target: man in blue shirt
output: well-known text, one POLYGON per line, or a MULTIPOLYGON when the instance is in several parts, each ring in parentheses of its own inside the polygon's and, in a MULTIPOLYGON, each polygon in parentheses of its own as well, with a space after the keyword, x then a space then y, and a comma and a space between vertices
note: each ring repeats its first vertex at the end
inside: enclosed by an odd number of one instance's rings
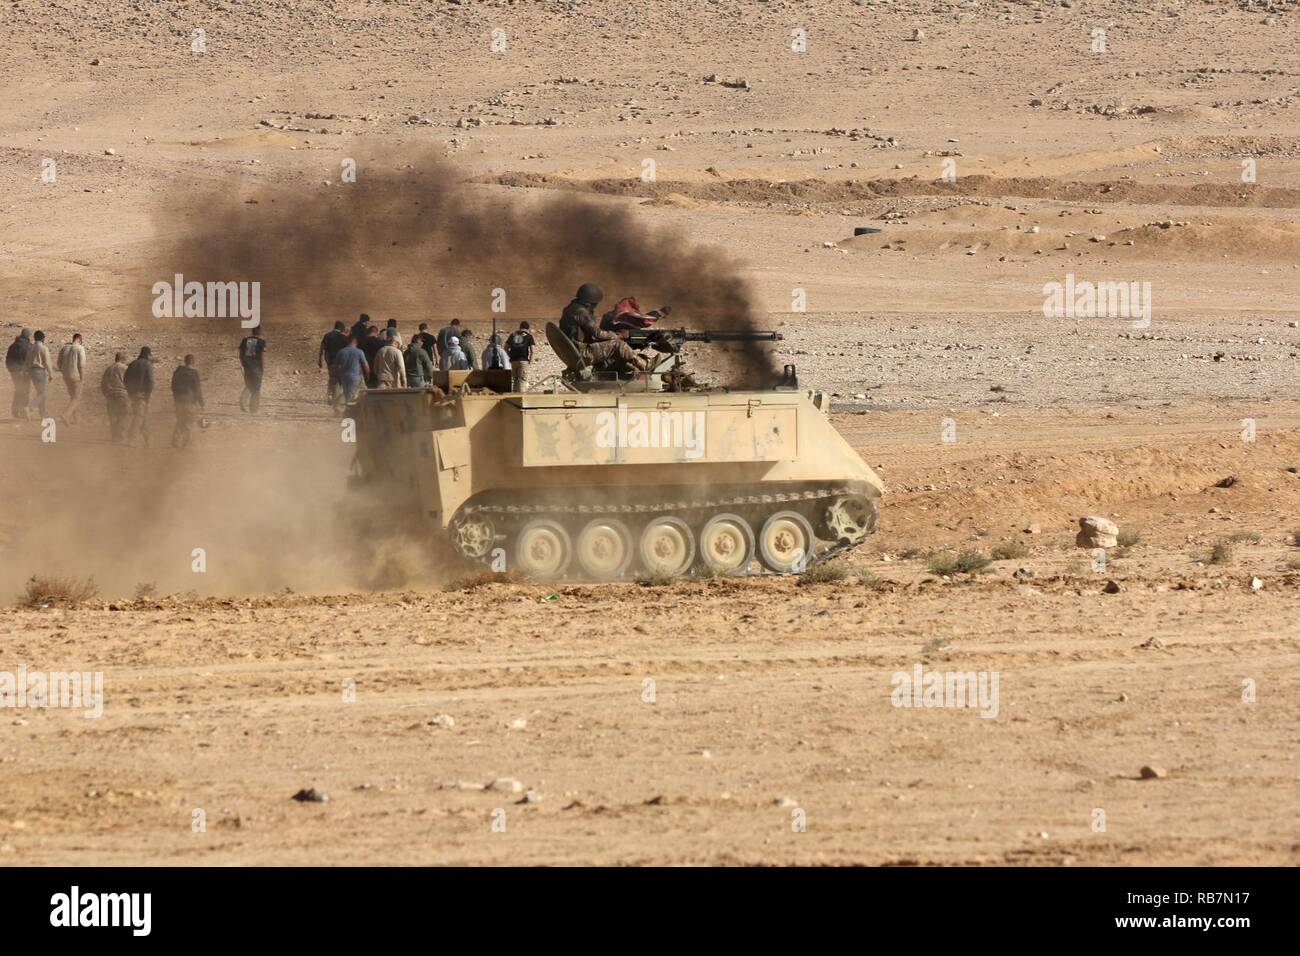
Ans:
POLYGON ((370 369, 365 354, 357 345, 356 336, 350 336, 346 347, 337 352, 331 366, 341 391, 336 400, 341 399, 345 405, 354 402, 361 382, 369 377, 370 369))

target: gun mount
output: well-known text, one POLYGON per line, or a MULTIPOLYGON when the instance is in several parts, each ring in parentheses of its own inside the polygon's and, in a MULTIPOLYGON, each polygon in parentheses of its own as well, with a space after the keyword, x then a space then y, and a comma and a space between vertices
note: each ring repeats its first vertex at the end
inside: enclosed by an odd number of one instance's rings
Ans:
MULTIPOLYGON (((688 343, 749 343, 782 341, 782 333, 774 331, 723 330, 690 331, 686 329, 622 328, 623 340, 649 364, 645 370, 624 372, 596 369, 586 361, 583 348, 567 337, 555 323, 548 322, 545 329, 548 342, 566 367, 561 379, 577 391, 615 390, 634 391, 690 391, 698 387, 684 367, 683 346, 688 343)), ((779 389, 798 389, 798 383, 794 365, 785 365, 781 378, 772 387, 779 389)))

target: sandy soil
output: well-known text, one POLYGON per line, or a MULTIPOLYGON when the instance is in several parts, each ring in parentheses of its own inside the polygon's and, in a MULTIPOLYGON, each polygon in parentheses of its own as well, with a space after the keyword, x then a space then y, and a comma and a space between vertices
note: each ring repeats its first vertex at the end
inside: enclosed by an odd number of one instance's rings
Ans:
MULTIPOLYGON (((198 355, 213 423, 188 453, 110 445, 98 397, 50 444, 33 424, 0 420, 0 601, 16 603, 30 574, 94 575, 100 595, 76 609, 0 607, 0 669, 103 671, 103 717, 60 709, 0 710, 0 863, 771 863, 1294 864, 1297 860, 1300 465, 1300 66, 1295 3, 1045 4, 678 2, 188 4, 183 11, 116 1, 48 5, 18 0, 0 37, 1 332, 42 327, 55 345, 82 331, 95 382, 112 350, 154 346, 164 378, 184 352, 198 355), (583 197, 735 258, 761 323, 785 334, 776 358, 836 397, 834 424, 889 485, 879 530, 832 583, 779 578, 640 586, 467 585, 425 545, 373 535, 401 522, 401 504, 353 495, 314 351, 328 324, 362 310, 410 324, 462 315, 485 327, 493 264, 414 274, 378 237, 354 265, 357 291, 288 300, 265 320, 272 351, 261 417, 240 415, 236 324, 152 318, 146 291, 207 217, 214 192, 291 195, 306 222, 338 200, 342 159, 393 165, 432 154, 451 162, 470 200, 527 210, 564 196, 583 197), (1152 320, 1044 318, 1043 285, 1078 279, 1151 282, 1152 320), (893 676, 916 668, 999 675, 998 712, 893 706, 893 676), (1141 537, 1094 570, 1073 535, 1080 514, 1105 515, 1141 537), (971 549, 1007 555, 978 575, 933 573, 929 556, 971 549), (328 802, 294 802, 293 793, 315 786, 328 802), (194 547, 209 555, 204 576, 190 570, 194 547)), ((512 285, 510 318, 558 314, 573 289, 529 276, 512 285)), ((566 237, 509 236, 500 249, 566 247, 566 237)), ((725 358, 702 352, 695 363, 708 378, 725 375, 725 358)), ((157 437, 171 430, 170 401, 155 408, 157 437)), ((692 290, 606 288, 648 297, 692 290)), ((338 278, 306 271, 307 289, 338 278)))

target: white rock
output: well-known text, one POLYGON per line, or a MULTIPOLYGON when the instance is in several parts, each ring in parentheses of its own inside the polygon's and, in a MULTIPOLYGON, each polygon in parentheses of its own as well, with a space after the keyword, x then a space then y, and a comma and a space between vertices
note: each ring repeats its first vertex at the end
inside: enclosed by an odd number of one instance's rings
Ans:
POLYGON ((1085 531, 1090 533, 1111 536, 1117 535, 1119 531, 1118 526, 1112 521, 1106 518, 1098 516, 1084 516, 1079 519, 1079 525, 1085 531))

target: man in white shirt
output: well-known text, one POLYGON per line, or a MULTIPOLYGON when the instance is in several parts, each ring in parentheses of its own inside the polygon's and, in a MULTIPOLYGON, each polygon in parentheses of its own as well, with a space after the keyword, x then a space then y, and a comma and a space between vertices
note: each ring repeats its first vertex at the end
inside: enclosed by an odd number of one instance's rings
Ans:
POLYGON ((38 420, 43 422, 47 418, 46 401, 46 387, 50 379, 53 364, 49 350, 45 343, 45 333, 39 330, 34 333, 34 344, 28 359, 28 373, 33 392, 29 405, 36 405, 38 413, 38 420))

